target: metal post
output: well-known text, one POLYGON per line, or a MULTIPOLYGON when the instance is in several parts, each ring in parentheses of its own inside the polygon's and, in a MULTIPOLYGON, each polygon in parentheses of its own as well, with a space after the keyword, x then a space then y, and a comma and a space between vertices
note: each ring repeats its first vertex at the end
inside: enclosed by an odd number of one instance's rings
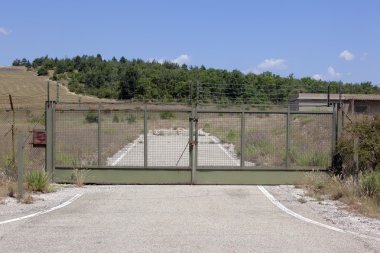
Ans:
POLYGON ((240 167, 244 167, 245 165, 245 155, 244 157, 245 151, 244 152, 245 144, 245 116, 244 107, 242 108, 241 117, 241 123, 240 140, 240 167))
POLYGON ((195 108, 195 115, 194 113, 195 118, 195 122, 194 126, 195 128, 195 142, 194 159, 194 164, 195 170, 197 169, 198 165, 198 118, 197 105, 195 108))
POLYGON ((97 114, 98 132, 98 138, 97 136, 98 142, 98 160, 98 166, 100 166, 102 165, 101 161, 102 162, 101 156, 102 154, 101 150, 102 146, 101 135, 101 107, 99 103, 98 106, 97 114))
POLYGON ((288 105, 287 117, 286 130, 286 168, 289 168, 290 162, 289 156, 290 150, 290 136, 291 118, 290 109, 290 105, 288 105))
POLYGON ((144 166, 145 168, 148 167, 148 134, 147 113, 147 105, 145 105, 144 110, 144 166))
POLYGON ((24 185, 23 187, 24 178, 24 137, 22 132, 19 132, 17 139, 17 169, 18 189, 18 197, 20 200, 23 196, 24 192, 24 185))
POLYGON ((56 102, 59 103, 59 91, 60 87, 59 86, 59 82, 57 82, 56 93, 56 102))
POLYGON ((11 106, 12 114, 12 124, 11 129, 12 147, 12 165, 15 165, 15 112, 12 98, 11 94, 9 94, 10 106, 11 106))
MULTIPOLYGON (((336 137, 336 108, 334 103, 333 105, 332 123, 332 125, 331 148, 331 158, 332 164, 333 162, 333 158, 336 152, 336 144, 337 146, 336 137)), ((333 164, 332 165, 333 168, 333 164)))
POLYGON ((47 100, 49 103, 50 99, 50 81, 48 81, 47 84, 47 100))
POLYGON ((46 135, 47 139, 46 148, 46 172, 48 173, 50 181, 54 180, 53 179, 53 108, 51 104, 51 102, 47 102, 46 117, 46 135))
POLYGON ((193 158, 194 160, 194 155, 193 157, 194 151, 193 130, 194 114, 194 110, 192 110, 189 120, 189 165, 191 169, 191 184, 194 184, 195 182, 195 168, 193 158))
POLYGON ((354 183, 357 187, 359 183, 358 175, 359 173, 359 158, 358 151, 359 139, 355 137, 353 145, 354 155, 354 170, 353 177, 354 183))

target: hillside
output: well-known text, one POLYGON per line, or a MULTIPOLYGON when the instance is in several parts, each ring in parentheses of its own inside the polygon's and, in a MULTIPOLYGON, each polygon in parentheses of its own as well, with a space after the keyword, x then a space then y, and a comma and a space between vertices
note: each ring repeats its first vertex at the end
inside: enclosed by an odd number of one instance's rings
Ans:
MULTIPOLYGON (((9 94, 12 94, 13 103, 15 108, 42 109, 44 108, 44 103, 47 97, 47 84, 48 76, 37 76, 34 71, 27 71, 25 67, 0 67, 0 109, 10 109, 9 94)), ((107 101, 104 99, 100 99, 95 97, 80 95, 71 92, 70 93, 66 87, 61 85, 59 92, 61 101, 74 102, 78 102, 80 97, 81 102, 92 102, 107 101)), ((50 81, 51 85, 50 94, 52 100, 56 100, 57 89, 56 82, 50 81)))

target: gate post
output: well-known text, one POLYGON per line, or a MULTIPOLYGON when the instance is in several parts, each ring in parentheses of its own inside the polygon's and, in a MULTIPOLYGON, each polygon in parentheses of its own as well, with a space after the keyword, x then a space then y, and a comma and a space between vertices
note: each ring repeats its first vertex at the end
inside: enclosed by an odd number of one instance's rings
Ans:
POLYGON ((46 142, 45 165, 45 169, 49 176, 49 180, 53 182, 54 176, 54 105, 52 101, 48 101, 46 104, 46 120, 45 124, 46 132, 46 137, 47 141, 46 142))
POLYGON ((18 190, 18 199, 22 199, 24 192, 24 184, 23 186, 24 180, 24 146, 25 148, 24 140, 24 136, 22 132, 20 132, 18 133, 17 142, 17 170, 18 190))
POLYGON ((194 162, 194 139, 193 137, 194 133, 193 129, 194 119, 194 109, 192 109, 189 120, 189 165, 191 169, 191 184, 195 184, 195 170, 196 170, 194 162))
POLYGON ((244 167, 245 165, 245 156, 244 158, 245 150, 245 117, 244 106, 242 107, 241 118, 241 123, 240 140, 240 167, 244 167))
POLYGON ((98 106, 97 111, 98 121, 98 137, 97 135, 98 142, 97 140, 98 148, 97 146, 98 152, 98 166, 101 166, 101 162, 102 162, 101 156, 102 152, 101 153, 102 146, 101 137, 101 107, 99 103, 98 106))
POLYGON ((287 119, 286 126, 286 168, 289 168, 290 161, 289 161, 290 143, 290 136, 291 118, 290 109, 290 105, 288 105, 287 116, 286 121, 287 119))
POLYGON ((144 110, 144 168, 147 168, 148 166, 148 137, 147 120, 147 106, 145 103, 144 110))

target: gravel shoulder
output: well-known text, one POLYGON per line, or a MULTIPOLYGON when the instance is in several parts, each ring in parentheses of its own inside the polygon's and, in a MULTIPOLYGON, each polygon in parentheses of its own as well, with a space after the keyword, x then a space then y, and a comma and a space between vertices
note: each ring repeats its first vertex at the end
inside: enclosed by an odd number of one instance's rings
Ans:
POLYGON ((319 201, 313 198, 306 196, 305 191, 292 185, 280 185, 278 186, 266 186, 265 188, 285 206, 291 210, 303 216, 328 225, 336 227, 341 229, 375 237, 380 238, 380 220, 363 216, 352 212, 347 211, 347 206, 339 201, 327 200, 319 201))

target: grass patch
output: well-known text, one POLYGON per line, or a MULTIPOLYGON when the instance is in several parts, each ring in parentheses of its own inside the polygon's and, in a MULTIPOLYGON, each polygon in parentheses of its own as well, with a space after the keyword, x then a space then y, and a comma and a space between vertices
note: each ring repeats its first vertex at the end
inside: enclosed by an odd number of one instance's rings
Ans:
POLYGON ((162 111, 164 112, 160 112, 160 118, 163 119, 171 119, 175 118, 175 116, 173 112, 169 111, 162 111))
POLYGON ((325 154, 319 151, 306 151, 308 152, 303 152, 298 154, 294 154, 296 163, 301 166, 314 166, 327 167, 329 158, 328 158, 327 154, 325 154))
POLYGON ((337 177, 331 176, 324 173, 314 172, 306 173, 301 182, 300 183, 301 187, 305 189, 308 196, 315 198, 318 202, 327 199, 338 200, 344 203, 348 206, 348 209, 367 216, 369 217, 380 218, 380 172, 378 171, 363 175, 360 175, 359 185, 354 185, 352 177, 349 177, 345 179, 341 179, 337 177))
POLYGON ((74 169, 71 177, 73 181, 74 184, 78 187, 82 187, 84 184, 87 177, 88 171, 87 169, 81 169, 75 168, 77 169, 74 169))
POLYGON ((27 173, 25 179, 27 190, 35 192, 47 192, 47 191, 49 187, 49 180, 48 175, 46 172, 38 170, 34 170, 27 173))

